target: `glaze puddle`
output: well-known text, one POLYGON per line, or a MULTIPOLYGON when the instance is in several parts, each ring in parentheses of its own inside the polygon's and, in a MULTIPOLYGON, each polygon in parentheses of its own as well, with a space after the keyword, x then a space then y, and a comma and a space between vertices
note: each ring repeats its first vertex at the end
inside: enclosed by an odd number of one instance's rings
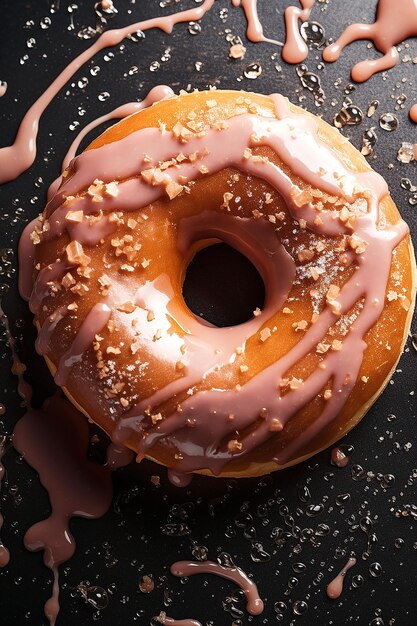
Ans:
POLYGON ((323 53, 323 59, 328 62, 333 62, 337 60, 345 47, 355 41, 365 39, 372 40, 377 50, 383 53, 382 57, 372 60, 365 60, 355 65, 352 69, 351 76, 357 82, 364 82, 377 73, 391 68, 398 64, 399 57, 396 45, 409 38, 417 35, 417 6, 415 0, 401 0, 400 4, 398 0, 379 0, 377 7, 375 23, 371 24, 358 23, 349 25, 336 41, 325 49, 323 53))
POLYGON ((44 550, 44 563, 53 573, 53 586, 52 595, 45 604, 45 613, 51 625, 54 625, 59 611, 59 585, 58 568, 74 554, 76 544, 69 527, 70 519, 75 516, 93 519, 100 517, 105 514, 110 505, 112 497, 111 469, 87 460, 86 456, 89 443, 89 428, 85 417, 67 401, 56 395, 45 402, 42 410, 29 409, 16 425, 13 435, 13 446, 38 473, 41 483, 48 492, 51 506, 51 515, 46 519, 38 522, 29 528, 24 538, 25 547, 31 551, 44 550))

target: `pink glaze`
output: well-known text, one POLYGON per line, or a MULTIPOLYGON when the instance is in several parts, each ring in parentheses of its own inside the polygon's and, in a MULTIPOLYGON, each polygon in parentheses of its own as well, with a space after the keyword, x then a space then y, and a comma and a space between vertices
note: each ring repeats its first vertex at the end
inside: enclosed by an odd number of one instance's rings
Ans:
POLYGON ((347 563, 338 574, 328 585, 326 590, 327 596, 331 599, 338 599, 342 593, 343 589, 343 585, 346 574, 356 563, 356 558, 350 557, 347 563))
POLYGON ((130 464, 133 460, 135 455, 131 450, 123 446, 118 446, 114 443, 110 443, 107 449, 107 455, 106 466, 113 470, 119 469, 124 467, 130 464))
POLYGON ((350 24, 336 42, 328 46, 323 53, 323 59, 328 62, 336 61, 345 47, 352 42, 363 39, 372 40, 375 46, 384 55, 378 59, 362 61, 354 66, 351 73, 353 80, 363 82, 378 72, 390 69, 398 63, 398 53, 396 45, 409 38, 417 35, 417 5, 415 0, 379 0, 377 7, 376 19, 373 24, 350 24))
POLYGON ((299 21, 304 22, 309 19, 315 0, 300 0, 301 8, 290 6, 285 9, 286 41, 282 53, 283 58, 286 62, 294 64, 299 63, 306 59, 308 52, 308 47, 301 35, 299 29, 299 21))
POLYGON ((88 421, 70 403, 56 396, 47 401, 41 411, 29 409, 16 425, 13 436, 13 446, 38 473, 41 481, 48 493, 51 505, 51 513, 50 517, 35 524, 29 528, 25 536, 25 546, 31 551, 44 550, 44 564, 50 568, 54 576, 52 597, 45 603, 45 613, 51 625, 55 624, 59 609, 58 597, 59 593, 58 568, 74 554, 75 542, 69 528, 70 519, 74 516, 89 518, 98 518, 105 514, 111 502, 112 492, 111 474, 108 469, 86 459, 89 437, 88 421))
POLYGON ((123 28, 110 30, 103 33, 98 40, 72 61, 67 66, 28 110, 19 127, 14 143, 10 146, 0 148, 0 184, 8 182, 14 179, 29 168, 36 158, 36 142, 40 118, 47 107, 61 89, 72 77, 76 72, 96 54, 105 48, 117 45, 127 36, 140 30, 144 31, 156 28, 168 33, 172 31, 174 26, 179 23, 200 20, 213 5, 215 0, 205 0, 200 6, 173 14, 154 18, 132 24, 123 28))
POLYGON ((180 561, 171 565, 170 571, 175 576, 181 577, 209 573, 224 578, 233 582, 239 586, 245 594, 247 601, 247 611, 252 615, 258 615, 262 613, 264 609, 264 605, 259 595, 258 590, 254 582, 247 576, 245 572, 238 567, 224 567, 215 562, 209 561, 200 562, 188 561, 180 561))
MULTIPOLYGON (((132 102, 120 106, 108 113, 99 117, 88 124, 82 129, 73 141, 63 160, 61 169, 62 173, 69 166, 71 161, 75 156, 81 142, 90 132, 102 124, 113 119, 120 119, 125 118, 164 99, 176 96, 171 88, 164 85, 158 85, 151 90, 143 101, 139 102, 132 102)), ((61 182, 61 175, 51 184, 48 190, 48 201, 54 196, 58 189, 61 182)))
POLYGON ((0 81, 0 97, 2 97, 6 94, 7 90, 7 83, 3 81, 0 81))
POLYGON ((61 358, 54 379, 57 385, 63 386, 66 382, 69 373, 74 364, 81 361, 83 354, 91 345, 94 339, 95 335, 100 333, 110 319, 111 314, 111 310, 106 304, 98 303, 91 310, 79 328, 77 335, 70 347, 61 358))
POLYGON ((410 120, 415 123, 417 123, 417 104, 414 104, 410 109, 409 114, 410 120))
POLYGON ((181 488, 187 487, 191 483, 193 478, 193 474, 183 474, 176 472, 172 469, 168 469, 167 473, 169 481, 175 486, 181 488))
MULTIPOLYGON (((278 464, 286 463, 336 417, 344 405, 356 381, 366 347, 363 338, 382 313, 393 249, 409 231, 403 221, 387 229, 378 229, 378 202, 387 192, 385 181, 373 171, 357 172, 348 169, 317 136, 317 122, 312 118, 291 112, 284 97, 272 96, 278 119, 246 114, 229 119, 223 131, 208 131, 205 136, 181 143, 170 133, 152 127, 137 131, 118 141, 84 153, 73 159, 72 176, 66 180, 47 208, 49 231, 43 235, 46 240, 59 236, 66 229, 70 237, 89 246, 99 242, 83 222, 75 228, 66 224, 64 198, 85 189, 96 178, 120 181, 118 198, 104 198, 100 205, 103 215, 98 224, 106 219, 106 213, 122 205, 126 211, 143 207, 165 194, 161 187, 149 185, 142 177, 137 177, 138 169, 169 159, 181 152, 186 156, 197 151, 201 157, 195 162, 183 161, 178 167, 167 170, 173 180, 195 180, 201 176, 200 166, 204 164, 210 174, 229 166, 237 168, 246 174, 264 179, 281 193, 294 220, 305 219, 309 229, 325 236, 347 233, 336 211, 320 211, 321 224, 313 222, 318 213, 310 203, 298 208, 292 201, 293 183, 277 165, 243 158, 244 150, 252 145, 252 135, 259 136, 261 144, 269 146, 292 171, 313 186, 334 195, 352 199, 359 185, 370 191, 368 212, 357 218, 354 233, 368 244, 366 251, 357 257, 357 268, 351 279, 344 285, 338 298, 343 316, 359 301, 364 300, 362 311, 352 325, 340 351, 326 354, 319 369, 312 373, 299 388, 281 396, 277 384, 289 369, 316 347, 337 319, 329 308, 324 309, 317 320, 288 354, 236 390, 215 389, 196 393, 183 401, 179 410, 144 433, 140 452, 148 452, 156 442, 169 436, 183 458, 174 469, 181 474, 207 467, 217 474, 232 457, 220 444, 226 437, 249 428, 257 421, 261 410, 267 416, 257 428, 242 440, 242 450, 233 457, 243 456, 272 437, 271 419, 281 428, 331 381, 332 394, 319 418, 275 459, 278 464), (152 159, 143 163, 144 153, 152 159)), ((251 259, 260 272, 266 285, 267 300, 261 315, 240 326, 224 329, 210 327, 195 318, 176 319, 179 326, 189 329, 185 337, 184 375, 144 400, 118 420, 114 436, 116 442, 123 443, 132 431, 142 432, 145 412, 198 383, 214 368, 231 362, 236 348, 261 329, 275 311, 282 307, 294 281, 295 265, 275 234, 274 226, 266 220, 251 220, 208 212, 182 220, 178 235, 178 247, 185 256, 195 241, 214 237, 229 243, 251 259)), ((141 328, 144 340, 159 328, 164 332, 161 340, 155 343, 155 357, 163 359, 168 352, 176 361, 182 357, 180 339, 167 331, 176 312, 170 309, 173 291, 166 275, 143 284, 132 299, 143 309, 141 328), (146 322, 146 309, 156 312, 155 328, 146 322)), ((68 354, 63 357, 56 380, 62 384, 70 372, 72 363, 80 359, 112 313, 106 305, 95 305, 106 308, 90 312, 68 354)), ((49 290, 48 284, 67 270, 65 261, 58 261, 38 272, 30 301, 31 308, 36 314, 49 290)), ((81 195, 71 205, 89 215, 96 210, 89 197, 81 195)))
POLYGON ((196 620, 192 619, 185 619, 177 620, 167 616, 164 612, 161 612, 160 615, 153 618, 153 621, 157 622, 165 626, 202 626, 201 623, 196 620))
POLYGON ((258 16, 257 7, 257 0, 232 0, 233 6, 237 7, 241 6, 244 11, 247 22, 247 28, 246 35, 249 40, 255 43, 260 42, 267 42, 279 45, 283 45, 282 43, 265 37, 263 32, 263 28, 258 16))

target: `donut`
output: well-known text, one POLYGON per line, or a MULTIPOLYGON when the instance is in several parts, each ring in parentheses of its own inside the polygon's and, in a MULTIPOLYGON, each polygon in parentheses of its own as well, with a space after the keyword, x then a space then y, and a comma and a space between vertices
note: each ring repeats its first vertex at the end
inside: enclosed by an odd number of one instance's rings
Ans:
POLYGON ((370 168, 365 158, 334 128, 280 96, 218 90, 187 93, 156 103, 109 128, 68 165, 59 188, 30 234, 33 250, 22 263, 33 273, 29 304, 38 330, 37 349, 43 355, 56 381, 73 403, 118 443, 181 474, 199 472, 215 476, 258 476, 300 462, 337 441, 358 423, 387 384, 398 362, 410 326, 415 296, 415 260, 408 230, 389 194, 385 180, 370 168), (222 329, 208 324, 189 311, 181 290, 188 265, 197 251, 215 241, 225 242, 247 257, 257 269, 265 284, 265 303, 247 322, 222 329))

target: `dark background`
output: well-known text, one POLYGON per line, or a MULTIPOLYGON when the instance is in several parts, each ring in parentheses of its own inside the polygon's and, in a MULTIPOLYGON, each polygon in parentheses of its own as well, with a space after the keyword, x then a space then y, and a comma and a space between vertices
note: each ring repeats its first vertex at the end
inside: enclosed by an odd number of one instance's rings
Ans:
MULTIPOLYGON (((330 450, 295 468, 260 479, 233 481, 198 477, 183 491, 169 485, 164 469, 145 463, 116 472, 114 504, 106 516, 97 521, 72 520, 71 527, 78 546, 75 556, 61 568, 61 610, 57 626, 149 624, 151 617, 163 610, 175 617, 194 617, 206 625, 231 625, 234 619, 221 604, 235 591, 233 585, 217 578, 195 577, 184 584, 169 574, 169 565, 177 559, 192 558, 193 545, 205 546, 212 560, 225 551, 253 577, 265 602, 265 613, 252 620, 243 609, 242 624, 304 624, 345 625, 390 624, 412 626, 417 623, 417 535, 415 526, 417 463, 415 382, 417 357, 410 340, 391 384, 360 425, 343 441, 355 447, 349 466, 343 470, 330 466, 330 450), (347 575, 344 593, 338 602, 326 599, 325 587, 354 551, 359 563, 347 575), (109 606, 98 614, 75 589, 85 580, 109 590, 109 606), (375 545, 369 558, 362 558, 368 540, 358 521, 367 514, 374 521, 375 545), (155 590, 147 596, 139 591, 138 584, 144 573, 154 576, 155 590), (369 567, 376 562, 383 568, 380 577, 371 576, 369 567), (309 605, 303 616, 296 616, 298 600, 309 605), (275 602, 285 602, 287 607, 281 615, 274 610, 275 602), (291 576, 299 581, 290 594, 286 594, 291 576), (152 474, 161 475, 159 488, 149 482, 152 474), (301 574, 294 572, 300 562, 307 566, 301 574), (309 505, 319 505, 315 517, 309 505)), ((99 54, 60 92, 41 120, 37 161, 31 169, 0 191, 0 293, 22 360, 26 362, 37 402, 54 390, 44 362, 34 354, 31 317, 16 291, 16 245, 24 224, 43 209, 47 185, 58 175, 60 162, 76 131, 69 130, 75 120, 80 126, 126 101, 143 98, 153 85, 165 82, 175 90, 208 87, 247 89, 265 93, 279 91, 331 122, 347 95, 366 113, 362 124, 343 130, 359 148, 363 132, 374 126, 379 139, 370 162, 388 181, 395 202, 417 236, 416 210, 409 202, 411 194, 400 187, 402 176, 416 182, 415 164, 403 165, 395 159, 401 141, 413 141, 417 135, 406 115, 417 96, 413 59, 417 54, 417 41, 401 46, 401 63, 393 70, 351 90, 349 70, 354 61, 378 54, 364 42, 352 45, 335 65, 320 66, 320 51, 312 48, 306 63, 320 78, 327 99, 318 109, 310 92, 301 86, 295 67, 282 63, 280 48, 267 43, 251 44, 246 41, 243 11, 233 8, 228 0, 219 0, 201 23, 201 33, 191 36, 186 24, 177 26, 171 36, 151 30, 141 42, 124 41, 122 45, 99 54), (230 61, 227 31, 241 37, 247 49, 245 60, 230 61), (401 124, 390 134, 379 127, 379 114, 395 112, 401 124), (253 61, 262 64, 262 73, 255 81, 243 77, 244 68, 253 61), (374 117, 366 118, 367 107, 374 98, 381 101, 374 117), (402 94, 406 94, 405 108, 395 111, 402 94), (84 89, 77 84, 84 76, 90 81, 84 89), (105 102, 97 98, 102 91, 111 94, 105 102), (159 70, 149 71, 153 61, 159 61, 159 70), (96 65, 101 69, 94 77, 90 71, 96 65)), ((7 94, 0 100, 0 145, 12 143, 22 114, 64 66, 90 43, 76 36, 81 27, 95 26, 94 0, 78 0, 78 9, 61 0, 59 9, 51 14, 49 1, 0 0, 0 79, 8 82, 7 94), (43 18, 51 19, 47 29, 40 26, 43 18)), ((42 563, 42 555, 26 552, 22 539, 28 527, 48 514, 48 499, 36 475, 11 449, 5 457, 6 477, 0 491, 5 521, 1 537, 11 552, 10 565, 0 572, 0 624, 5 626, 44 625, 43 604, 50 594, 52 576, 42 563)), ((326 29, 326 37, 336 37, 349 21, 372 21, 376 2, 331 0, 317 3, 311 16, 326 29)), ((0 345, 0 401, 7 407, 0 428, 9 434, 22 411, 10 367, 10 353, 3 333, 0 345)), ((112 27, 194 6, 194 0, 184 0, 164 9, 157 0, 114 0, 119 13, 111 22, 112 27)), ((282 13, 288 0, 259 0, 259 11, 266 35, 281 40, 284 36, 282 13)), ((238 596, 234 603, 241 611, 245 604, 238 596)))

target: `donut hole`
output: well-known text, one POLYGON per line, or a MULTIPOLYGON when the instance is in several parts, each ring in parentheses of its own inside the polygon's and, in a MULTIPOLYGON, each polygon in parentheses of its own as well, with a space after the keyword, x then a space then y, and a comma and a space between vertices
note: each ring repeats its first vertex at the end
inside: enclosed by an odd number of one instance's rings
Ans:
POLYGON ((257 308, 262 309, 265 302, 265 286, 263 280, 258 271, 248 258, 226 243, 216 242, 200 250, 195 254, 187 268, 183 288, 183 296, 186 304, 194 315, 217 327, 223 327, 236 326, 244 323, 253 318, 253 313, 257 308))

